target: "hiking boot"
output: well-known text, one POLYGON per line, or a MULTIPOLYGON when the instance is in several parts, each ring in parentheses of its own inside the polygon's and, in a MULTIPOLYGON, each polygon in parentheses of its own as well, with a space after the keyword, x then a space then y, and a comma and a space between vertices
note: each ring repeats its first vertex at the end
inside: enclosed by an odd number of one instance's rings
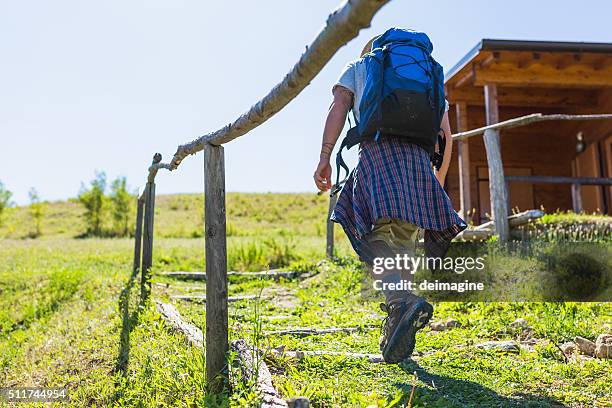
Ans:
POLYGON ((417 331, 426 326, 433 314, 433 306, 421 298, 415 296, 413 299, 400 301, 389 304, 380 303, 381 309, 389 315, 384 319, 381 336, 380 347, 385 362, 390 363, 399 363, 411 356, 414 349, 416 340, 415 337, 417 331))

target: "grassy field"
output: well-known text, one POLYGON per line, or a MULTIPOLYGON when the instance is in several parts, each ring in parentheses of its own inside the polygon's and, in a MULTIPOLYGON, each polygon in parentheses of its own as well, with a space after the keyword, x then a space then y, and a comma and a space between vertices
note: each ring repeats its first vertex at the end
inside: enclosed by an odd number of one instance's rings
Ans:
MULTIPOLYGON (((182 337, 168 329, 152 305, 139 306, 139 279, 131 273, 133 241, 129 239, 77 239, 85 230, 79 205, 73 202, 50 203, 39 240, 27 239, 30 222, 25 208, 8 209, 0 234, 0 386, 67 386, 70 406, 255 406, 259 397, 248 383, 238 387, 231 395, 207 395, 204 389, 204 352, 186 344, 182 337)), ((266 358, 282 397, 308 396, 313 406, 404 406, 413 385, 417 386, 412 405, 416 407, 513 406, 547 406, 598 407, 612 406, 612 361, 574 355, 566 359, 556 346, 579 335, 593 340, 598 334, 612 331, 612 303, 481 303, 449 302, 435 304, 435 322, 453 318, 462 326, 440 332, 424 329, 418 334, 417 353, 411 361, 398 365, 371 363, 363 359, 340 356, 306 356, 300 360, 268 354, 266 358), (517 352, 505 353, 476 347, 484 341, 514 339, 522 345, 517 352), (531 330, 511 325, 518 318, 525 318, 531 330)), ((352 254, 341 231, 337 231, 337 261, 324 263, 326 197, 312 194, 228 194, 228 268, 255 271, 279 266, 309 274, 310 278, 275 281, 230 277, 229 295, 259 295, 258 299, 230 303, 230 339, 244 338, 264 349, 378 353, 379 326, 383 315, 378 307, 379 299, 361 295, 368 283, 365 272, 352 254), (267 331, 298 328, 360 327, 359 331, 312 336, 266 335, 267 331)), ((174 303, 185 319, 204 329, 205 304, 171 299, 171 295, 204 293, 203 282, 174 280, 159 274, 164 271, 200 271, 204 269, 203 196, 192 195, 158 196, 155 225, 153 299, 174 303)), ((545 225, 611 223, 604 217, 552 215, 543 220, 545 225)))

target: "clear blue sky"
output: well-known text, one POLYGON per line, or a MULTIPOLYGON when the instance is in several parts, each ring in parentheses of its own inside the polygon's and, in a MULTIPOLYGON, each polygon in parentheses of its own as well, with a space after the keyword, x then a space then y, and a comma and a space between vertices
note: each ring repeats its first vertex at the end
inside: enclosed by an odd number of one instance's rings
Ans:
MULTIPOLYGON (((156 151, 167 159, 175 152, 176 146, 229 122, 255 102, 282 78, 323 25, 329 12, 339 4, 339 0, 295 1, 108 0, 100 1, 64 0, 1 1, 0 7, 0 179, 14 194, 15 202, 26 203, 28 189, 36 187, 43 199, 53 200, 76 196, 82 181, 90 181, 96 170, 105 170, 110 179, 123 174, 134 188, 144 185, 145 169, 156 151)), ((434 56, 448 69, 482 38, 493 38, 612 42, 610 23, 612 4, 609 0, 562 1, 423 1, 393 0, 376 15, 371 28, 340 50, 310 86, 280 114, 254 131, 226 146, 227 185, 228 191, 315 191, 311 176, 318 158, 322 126, 330 100, 330 88, 344 64, 357 56, 366 40, 393 25, 427 31, 434 42, 434 56)), ((202 155, 187 158, 177 172, 161 172, 157 179, 157 193, 203 192, 202 155)))

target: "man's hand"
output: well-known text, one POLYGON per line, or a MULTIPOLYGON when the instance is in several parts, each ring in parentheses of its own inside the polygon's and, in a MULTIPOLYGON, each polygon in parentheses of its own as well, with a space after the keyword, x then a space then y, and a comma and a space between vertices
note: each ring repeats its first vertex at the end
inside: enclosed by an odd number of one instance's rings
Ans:
POLYGON ((322 158, 319 162, 314 174, 314 180, 317 187, 320 191, 326 191, 330 189, 332 185, 331 178, 332 173, 331 166, 329 160, 322 158))
POLYGON ((352 105, 353 93, 342 86, 336 86, 333 91, 334 100, 330 106, 324 129, 319 163, 313 177, 317 188, 321 191, 326 191, 332 188, 330 158, 336 142, 343 128, 347 113, 352 105))

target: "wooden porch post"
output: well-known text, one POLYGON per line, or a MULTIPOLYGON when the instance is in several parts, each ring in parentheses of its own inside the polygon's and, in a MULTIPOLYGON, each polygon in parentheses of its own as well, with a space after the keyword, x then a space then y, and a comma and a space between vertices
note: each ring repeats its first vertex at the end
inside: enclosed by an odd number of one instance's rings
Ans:
POLYGON ((338 195, 339 193, 332 195, 330 195, 330 199, 328 212, 327 217, 327 230, 326 256, 329 260, 333 257, 334 247, 334 222, 330 220, 331 215, 336 204, 338 195))
MULTIPOLYGON (((470 169, 469 148, 468 139, 460 140, 458 144, 458 159, 459 175, 460 197, 460 213, 463 219, 468 223, 469 223, 468 215, 472 208, 471 201, 470 169)), ((468 130, 467 102, 458 102, 456 106, 457 130, 460 132, 468 130)))
POLYGON ((217 393, 223 390, 223 375, 226 370, 226 357, 228 350, 228 303, 227 270, 226 227, 225 192, 224 151, 222 146, 216 146, 207 144, 204 149, 205 203, 205 258, 207 279, 206 284, 206 337, 205 341, 206 365, 206 380, 210 390, 217 393))
MULTIPOLYGON (((501 243, 507 242, 509 235, 507 192, 502 160, 500 147, 499 130, 485 130, 484 139, 488 165, 491 208, 495 231, 501 243)), ((486 114, 486 124, 491 125, 499 122, 499 114, 497 98, 497 85, 488 82, 484 87, 486 114)))
POLYGON ((576 183, 571 185, 571 193, 572 197, 573 211, 576 213, 581 213, 583 209, 582 204, 581 189, 581 185, 578 183, 576 183))

